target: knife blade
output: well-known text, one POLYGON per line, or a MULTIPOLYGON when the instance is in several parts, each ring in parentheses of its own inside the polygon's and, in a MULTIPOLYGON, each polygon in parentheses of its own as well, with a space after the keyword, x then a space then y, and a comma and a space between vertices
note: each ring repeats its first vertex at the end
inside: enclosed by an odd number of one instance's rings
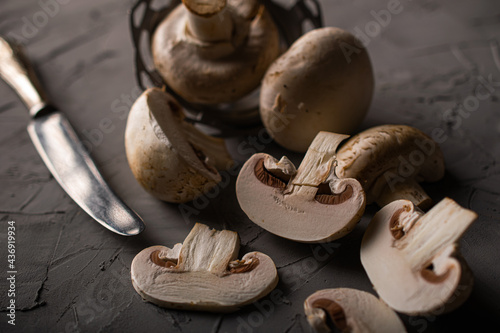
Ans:
POLYGON ((87 213, 95 220, 108 229, 121 235, 128 236, 136 235, 143 231, 145 227, 141 218, 118 197, 106 183, 92 159, 63 113, 49 103, 32 67, 29 63, 19 47, 0 37, 0 75, 17 93, 21 99, 26 105, 32 118, 28 126, 28 132, 39 154, 49 170, 60 185, 71 198, 87 213))

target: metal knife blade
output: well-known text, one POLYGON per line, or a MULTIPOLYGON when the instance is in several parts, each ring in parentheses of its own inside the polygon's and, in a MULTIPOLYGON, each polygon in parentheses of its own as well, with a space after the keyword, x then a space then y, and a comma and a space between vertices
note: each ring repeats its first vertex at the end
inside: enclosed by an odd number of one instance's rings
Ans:
POLYGON ((32 119, 28 127, 29 134, 36 148, 49 170, 61 186, 76 203, 94 219, 108 229, 121 235, 130 236, 139 234, 145 227, 142 219, 116 196, 106 183, 93 161, 64 115, 49 104, 31 67, 19 49, 0 38, 0 75, 18 94, 30 110, 32 119))

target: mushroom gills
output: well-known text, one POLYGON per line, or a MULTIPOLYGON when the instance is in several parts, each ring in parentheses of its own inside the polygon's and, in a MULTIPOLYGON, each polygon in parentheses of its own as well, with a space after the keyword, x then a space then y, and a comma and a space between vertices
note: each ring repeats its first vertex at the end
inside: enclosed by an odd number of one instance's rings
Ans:
POLYGON ((279 32, 271 16, 267 11, 265 5, 258 0, 207 0, 202 2, 197 0, 183 0, 183 4, 180 4, 160 22, 151 39, 152 53, 155 67, 167 85, 187 102, 196 105, 211 105, 223 108, 221 104, 230 103, 250 95, 259 85, 267 69, 280 52, 279 32))

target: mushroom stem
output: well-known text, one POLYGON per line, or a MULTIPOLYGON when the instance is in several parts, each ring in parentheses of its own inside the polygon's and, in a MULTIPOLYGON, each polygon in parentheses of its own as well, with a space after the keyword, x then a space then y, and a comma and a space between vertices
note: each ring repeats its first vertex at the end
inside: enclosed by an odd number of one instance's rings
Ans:
POLYGON ((227 41, 231 40, 233 33, 234 25, 230 14, 226 9, 226 0, 182 0, 188 10, 187 21, 187 29, 190 34, 200 41, 209 43, 227 41))
MULTIPOLYGON (((463 208, 451 199, 445 198, 428 212, 416 221, 406 232, 407 234, 399 240, 395 241, 395 246, 400 249, 414 270, 421 270, 431 264, 432 259, 438 256, 440 252, 450 250, 449 247, 454 245, 465 231, 477 217, 477 214, 472 211, 463 208)), ((401 220, 403 214, 413 214, 416 212, 402 212, 400 219, 401 220)))
POLYGON ((376 200, 376 202, 381 208, 388 204, 396 200, 404 199, 412 202, 421 209, 425 210, 425 209, 429 208, 432 203, 432 200, 420 185, 413 179, 408 179, 404 182, 400 182, 391 186, 385 186, 380 195, 376 200))
POLYGON ((237 233, 226 230, 219 231, 211 229, 205 225, 197 223, 186 238, 180 251, 178 265, 181 270, 186 271, 205 271, 213 273, 217 275, 224 275, 230 262, 236 259, 239 251, 239 239, 237 233))
POLYGON ((311 144, 297 171, 296 175, 289 184, 288 188, 292 191, 297 187, 307 186, 315 188, 326 181, 333 171, 337 148, 339 144, 350 136, 326 132, 319 132, 311 144))

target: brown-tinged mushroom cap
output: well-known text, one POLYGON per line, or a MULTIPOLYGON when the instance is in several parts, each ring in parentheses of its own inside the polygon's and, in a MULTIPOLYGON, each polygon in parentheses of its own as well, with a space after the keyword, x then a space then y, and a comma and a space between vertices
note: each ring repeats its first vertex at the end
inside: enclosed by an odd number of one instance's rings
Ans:
POLYGON ((374 287, 381 299, 396 311, 412 315, 425 315, 439 310, 439 314, 450 311, 462 304, 471 292, 472 276, 465 262, 458 253, 458 240, 465 231, 477 217, 475 213, 461 207, 451 199, 445 198, 424 215, 408 200, 394 201, 380 210, 370 223, 363 238, 361 248, 361 261, 374 287))
POLYGON ((269 67, 263 80, 260 97, 260 115, 267 130, 276 142, 289 150, 305 152, 317 133, 321 131, 350 134, 360 125, 368 110, 373 95, 374 79, 370 60, 367 51, 353 35, 339 28, 327 27, 310 31, 299 39, 269 67))
POLYGON ((192 125, 183 121, 182 109, 173 97, 159 89, 153 88, 144 92, 133 105, 130 111, 125 132, 125 142, 127 158, 131 169, 138 182, 151 194, 161 200, 178 203, 190 201, 208 191, 219 183, 221 178, 217 170, 225 169, 231 166, 233 162, 226 148, 223 140, 211 137, 199 131, 192 125))
POLYGON ((206 17, 210 17, 219 13, 226 7, 226 0, 182 0, 183 4, 185 5, 188 10, 199 16, 206 17))
POLYGON ((334 328, 342 332, 361 333, 402 333, 407 331, 397 314, 384 303, 371 294, 360 290, 345 288, 320 290, 309 296, 304 303, 304 308, 307 319, 311 326, 319 333, 335 331, 334 328), (329 319, 335 327, 328 326, 329 319))
POLYGON ((182 245, 178 244, 172 249, 162 246, 154 246, 144 249, 134 258, 131 268, 131 277, 134 288, 145 300, 163 307, 188 310, 196 310, 216 312, 231 312, 264 296, 274 289, 278 281, 277 271, 273 261, 266 255, 259 252, 248 253, 240 260, 236 260, 239 250, 239 239, 237 233, 228 230, 218 231, 209 229, 206 225, 197 223, 187 237, 182 245))
POLYGON ((356 178, 362 185, 366 193, 368 203, 376 202, 382 207, 395 200, 406 199, 411 201, 422 209, 429 207, 432 201, 417 182, 433 182, 443 178, 445 169, 443 155, 438 144, 423 132, 413 127, 402 125, 383 125, 368 129, 352 137, 339 148, 337 156, 338 164, 336 171, 339 178, 356 178))
POLYGON ((353 179, 338 179, 334 174, 335 155, 338 144, 348 136, 324 132, 320 132, 311 145, 297 171, 288 159, 284 158, 279 162, 269 155, 261 153, 253 155, 244 165, 239 174, 236 184, 236 194, 241 208, 253 222, 272 233, 291 240, 308 243, 325 242, 340 238, 352 230, 364 212, 365 202, 364 193, 359 183, 353 179))
POLYGON ((216 104, 234 101, 246 95, 258 87, 265 72, 274 59, 279 56, 279 33, 271 17, 263 5, 257 0, 230 0, 226 1, 216 0, 184 0, 182 4, 172 11, 157 28, 152 39, 152 50, 155 66, 167 84, 178 94, 188 102, 200 104, 216 104))

